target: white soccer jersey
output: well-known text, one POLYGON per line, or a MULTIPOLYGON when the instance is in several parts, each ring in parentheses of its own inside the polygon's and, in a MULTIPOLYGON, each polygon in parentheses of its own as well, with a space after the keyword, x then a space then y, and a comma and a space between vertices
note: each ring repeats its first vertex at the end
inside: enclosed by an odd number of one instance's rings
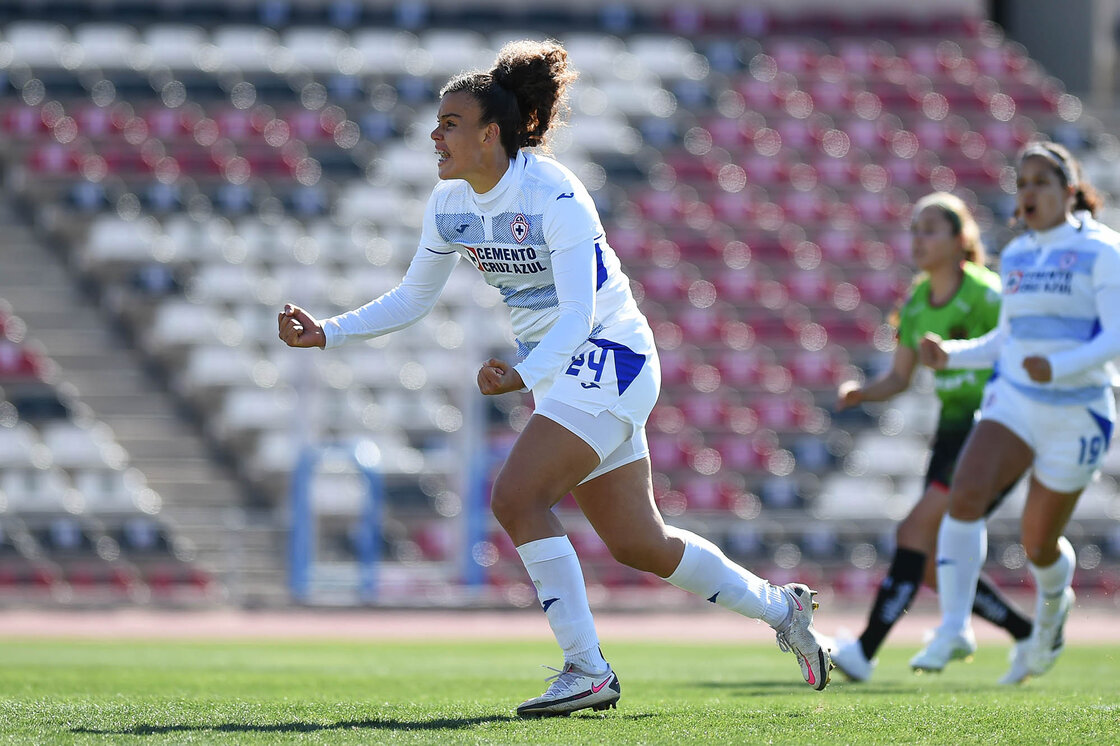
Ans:
POLYGON ((1003 290, 1000 327, 992 333, 974 341, 945 342, 952 367, 962 363, 968 367, 998 354, 997 373, 1030 398, 1055 404, 1075 404, 1093 400, 1117 378, 1111 359, 1120 353, 1120 234, 1080 213, 1076 219, 1043 232, 1029 232, 1011 241, 1001 253, 1000 268, 1003 290), (1031 381, 1021 364, 1029 356, 1044 356, 1050 361, 1053 381, 1043 384, 1031 381))
POLYGON ((465 180, 446 180, 436 185, 427 207, 419 247, 401 284, 374 302, 323 322, 328 348, 354 338, 371 338, 408 326, 430 311, 460 257, 466 257, 480 272, 486 282, 499 289, 511 313, 512 326, 525 359, 516 367, 528 388, 555 375, 589 337, 619 346, 645 357, 654 352, 653 336, 630 291, 628 280, 606 239, 594 203, 580 181, 565 167, 551 159, 521 151, 495 188, 478 195, 465 180))

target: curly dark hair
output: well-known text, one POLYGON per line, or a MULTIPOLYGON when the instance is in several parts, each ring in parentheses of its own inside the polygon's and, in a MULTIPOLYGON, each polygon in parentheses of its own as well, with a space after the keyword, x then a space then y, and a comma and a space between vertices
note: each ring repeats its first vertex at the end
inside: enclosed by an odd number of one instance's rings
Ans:
POLYGON ((510 159, 523 147, 545 146, 547 133, 565 109, 568 87, 579 75, 569 67, 567 52, 559 42, 522 40, 506 44, 498 53, 493 68, 488 72, 474 71, 462 73, 451 79, 440 91, 440 97, 456 92, 467 92, 477 100, 481 109, 481 122, 499 124, 501 144, 510 159))

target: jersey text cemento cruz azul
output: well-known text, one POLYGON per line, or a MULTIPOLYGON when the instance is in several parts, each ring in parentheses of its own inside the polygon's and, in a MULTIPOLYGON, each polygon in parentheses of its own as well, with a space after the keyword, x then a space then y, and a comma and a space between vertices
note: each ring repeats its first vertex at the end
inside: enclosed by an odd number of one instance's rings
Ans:
POLYGON ((420 243, 421 250, 442 253, 455 252, 472 263, 488 283, 498 289, 510 311, 513 329, 524 354, 542 340, 561 314, 555 274, 561 261, 586 267, 592 287, 586 289, 591 307, 591 336, 621 344, 641 355, 653 351, 652 335, 630 292, 629 281, 607 241, 595 205, 581 182, 570 171, 556 161, 523 151, 515 158, 497 186, 482 195, 475 192, 465 180, 450 180, 438 183, 429 202, 420 243))
POLYGON ((1009 337, 1001 348, 998 372, 1033 395, 1042 397, 1042 389, 1052 390, 1046 400, 1071 401, 1089 397, 1112 382, 1115 368, 1108 363, 1055 379, 1052 384, 1041 387, 1028 379, 1022 368, 1022 359, 1034 355, 1046 356, 1083 345, 1101 332, 1097 295, 1101 287, 1120 285, 1120 234, 1086 216, 1076 224, 1066 223, 1043 234, 1029 233, 1015 238, 1000 254, 1000 268, 1003 286, 1002 306, 1009 337))

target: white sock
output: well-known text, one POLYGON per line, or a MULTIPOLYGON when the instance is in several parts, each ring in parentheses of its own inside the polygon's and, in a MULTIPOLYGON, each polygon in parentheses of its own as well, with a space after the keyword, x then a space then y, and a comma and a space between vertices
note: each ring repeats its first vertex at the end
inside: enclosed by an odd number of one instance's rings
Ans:
POLYGON ((666 580, 676 586, 745 616, 761 620, 773 627, 779 627, 786 621, 790 613, 789 603, 783 591, 729 560, 718 547, 698 535, 678 529, 678 534, 685 542, 684 554, 677 568, 666 580))
POLYGON ((587 598, 584 578, 574 549, 566 535, 531 541, 516 548, 537 591, 538 597, 556 639, 563 651, 566 662, 573 663, 581 669, 591 674, 605 673, 609 667, 601 654, 597 634, 587 598))
POLYGON ((946 514, 940 525, 937 550, 937 575, 943 628, 950 631, 963 632, 968 628, 974 602, 976 584, 987 554, 987 539, 986 522, 982 519, 974 521, 959 521, 946 514))
POLYGON ((1058 541, 1059 558, 1048 567, 1039 567, 1033 563, 1029 563, 1030 570, 1036 582, 1037 592, 1035 622, 1043 625, 1053 622, 1060 610, 1060 602, 1065 589, 1071 586, 1076 564, 1076 557, 1073 547, 1063 535, 1058 541))

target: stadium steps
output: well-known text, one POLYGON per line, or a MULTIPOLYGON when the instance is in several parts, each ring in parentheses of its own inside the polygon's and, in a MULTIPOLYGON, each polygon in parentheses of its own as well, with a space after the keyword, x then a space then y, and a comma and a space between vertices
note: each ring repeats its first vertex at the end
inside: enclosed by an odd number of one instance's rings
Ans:
POLYGON ((0 205, 0 218, 6 222, 6 240, 0 244, 0 295, 28 325, 28 339, 42 345, 49 357, 58 365, 58 382, 73 387, 80 402, 89 407, 94 417, 110 426, 118 443, 128 452, 130 465, 140 470, 163 501, 161 516, 174 526, 175 533, 192 544, 198 563, 212 571, 225 586, 230 599, 253 605, 279 605, 287 601, 283 568, 283 536, 271 517, 261 513, 245 518, 243 490, 226 467, 212 457, 205 440, 146 368, 140 356, 67 271, 58 257, 39 243, 9 207, 0 205))

